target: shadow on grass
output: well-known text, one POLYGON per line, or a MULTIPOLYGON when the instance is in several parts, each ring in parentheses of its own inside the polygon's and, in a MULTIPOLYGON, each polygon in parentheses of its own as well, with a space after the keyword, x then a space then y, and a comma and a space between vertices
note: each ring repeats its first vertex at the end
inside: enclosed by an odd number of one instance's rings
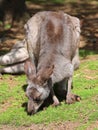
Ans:
POLYGON ((22 86, 22 88, 24 91, 25 92, 26 92, 27 84, 26 84, 22 86))

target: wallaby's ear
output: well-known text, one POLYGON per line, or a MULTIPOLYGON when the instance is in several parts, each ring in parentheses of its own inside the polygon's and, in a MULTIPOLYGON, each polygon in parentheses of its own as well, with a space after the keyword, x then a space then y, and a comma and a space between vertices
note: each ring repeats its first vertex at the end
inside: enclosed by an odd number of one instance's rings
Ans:
POLYGON ((42 83, 43 83, 49 79, 53 72, 54 66, 55 65, 50 65, 52 66, 48 66, 38 72, 37 76, 37 80, 42 83))
POLYGON ((52 74, 54 69, 54 65, 46 67, 46 71, 44 73, 44 78, 46 78, 48 80, 52 74))
POLYGON ((28 59, 27 61, 26 59, 24 66, 24 70, 26 75, 29 80, 33 80, 36 76, 36 70, 35 65, 31 63, 30 59, 28 59))

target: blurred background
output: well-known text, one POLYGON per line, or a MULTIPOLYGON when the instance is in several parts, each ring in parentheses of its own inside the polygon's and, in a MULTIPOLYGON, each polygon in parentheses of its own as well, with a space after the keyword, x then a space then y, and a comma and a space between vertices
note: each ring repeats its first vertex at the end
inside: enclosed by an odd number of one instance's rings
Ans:
POLYGON ((12 48, 13 44, 15 44, 18 40, 22 40, 24 37, 25 32, 24 31, 24 25, 31 16, 32 16, 39 11, 47 10, 54 11, 60 11, 58 10, 64 11, 64 12, 77 17, 81 20, 81 27, 82 33, 81 31, 80 45, 80 49, 84 58, 90 53, 98 53, 98 0, 0 0, 0 55, 8 51, 12 48))

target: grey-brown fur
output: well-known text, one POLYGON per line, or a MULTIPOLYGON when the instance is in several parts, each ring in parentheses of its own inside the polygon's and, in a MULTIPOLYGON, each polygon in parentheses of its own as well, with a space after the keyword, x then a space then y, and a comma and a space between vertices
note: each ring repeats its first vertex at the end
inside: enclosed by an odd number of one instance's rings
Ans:
MULTIPOLYGON (((74 70, 76 64, 79 44, 80 26, 79 19, 75 17, 70 16, 61 12, 51 12, 47 11, 45 12, 40 12, 36 14, 29 20, 25 26, 26 32, 26 38, 28 51, 30 59, 30 60, 26 61, 25 66, 25 72, 28 78, 28 85, 26 93, 29 99, 28 104, 28 112, 33 113, 35 113, 43 102, 49 95, 49 93, 51 93, 53 98, 54 104, 54 105, 58 105, 59 103, 58 99, 57 98, 54 93, 52 86, 56 83, 62 82, 61 86, 63 86, 63 89, 66 89, 66 86, 64 86, 64 81, 65 83, 67 78, 68 80, 68 88, 67 92, 66 101, 67 103, 71 103, 76 100, 75 99, 75 95, 71 94, 71 87, 74 70)), ((80 62, 77 62, 77 67, 79 63, 80 62)))

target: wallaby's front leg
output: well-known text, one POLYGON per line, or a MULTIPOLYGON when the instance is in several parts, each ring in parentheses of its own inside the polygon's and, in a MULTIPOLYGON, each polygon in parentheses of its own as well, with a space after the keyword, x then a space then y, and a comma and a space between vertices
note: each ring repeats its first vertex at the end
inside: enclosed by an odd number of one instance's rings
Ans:
POLYGON ((53 88, 52 79, 50 78, 48 82, 50 90, 50 92, 52 96, 53 102, 53 106, 57 106, 61 104, 60 103, 54 92, 53 88))

